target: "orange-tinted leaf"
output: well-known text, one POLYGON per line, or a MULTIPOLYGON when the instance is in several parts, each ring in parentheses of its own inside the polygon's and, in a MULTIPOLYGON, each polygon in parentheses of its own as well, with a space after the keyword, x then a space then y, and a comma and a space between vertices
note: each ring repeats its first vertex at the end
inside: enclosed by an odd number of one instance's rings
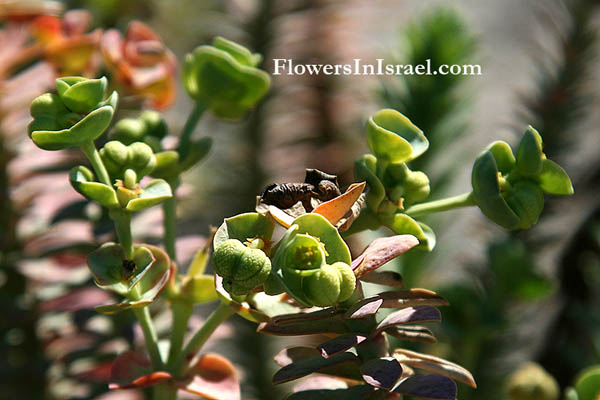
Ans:
POLYGON ((129 350, 117 357, 113 363, 111 370, 109 389, 141 388, 157 384, 171 379, 171 375, 167 372, 163 371, 159 371, 153 372, 150 360, 144 355, 138 352, 129 350))
POLYGON ((344 194, 321 204, 313 210, 313 213, 317 213, 325 217, 331 224, 335 225, 349 212, 356 201, 357 201, 364 190, 367 182, 363 182, 359 183, 353 184, 346 190, 344 194))
POLYGON ((240 400, 241 396, 239 382, 236 369, 231 362, 224 357, 213 353, 208 353, 201 356, 199 360, 191 367, 187 379, 175 383, 184 391, 202 396, 209 399, 222 400, 240 400))

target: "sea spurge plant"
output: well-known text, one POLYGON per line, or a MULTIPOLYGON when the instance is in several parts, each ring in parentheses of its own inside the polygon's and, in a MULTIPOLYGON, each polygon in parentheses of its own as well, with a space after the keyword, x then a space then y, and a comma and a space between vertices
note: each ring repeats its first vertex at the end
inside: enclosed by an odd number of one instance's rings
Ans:
POLYGON ((367 136, 372 154, 365 155, 355 162, 355 178, 368 182, 369 190, 366 196, 366 206, 351 229, 351 233, 385 226, 398 234, 412 234, 421 241, 420 247, 430 251, 435 245, 435 235, 429 227, 414 218, 427 214, 461 207, 477 205, 490 220, 508 229, 527 229, 536 223, 544 205, 544 193, 558 195, 572 194, 573 190, 569 177, 563 169, 545 156, 542 150, 542 138, 536 130, 529 126, 519 145, 516 156, 508 144, 501 141, 493 142, 475 161, 472 174, 473 192, 446 199, 422 203, 430 193, 429 178, 422 171, 412 171, 407 163, 427 151, 428 143, 425 135, 404 116, 393 110, 380 110, 367 122, 367 136))
POLYGON ((117 104, 118 96, 114 91, 108 98, 104 98, 107 85, 107 78, 89 79, 81 77, 67 77, 56 79, 57 94, 47 93, 38 97, 32 102, 30 110, 33 119, 28 128, 30 136, 37 146, 46 150, 59 150, 71 147, 87 145, 99 137, 108 127, 112 119, 117 104))
POLYGON ((258 54, 253 54, 243 46, 220 37, 216 37, 211 46, 206 45, 196 48, 193 53, 187 55, 185 61, 182 74, 184 86, 190 96, 205 107, 209 109, 216 115, 223 118, 236 119, 242 117, 265 96, 270 85, 270 78, 268 74, 256 67, 263 58, 258 54))

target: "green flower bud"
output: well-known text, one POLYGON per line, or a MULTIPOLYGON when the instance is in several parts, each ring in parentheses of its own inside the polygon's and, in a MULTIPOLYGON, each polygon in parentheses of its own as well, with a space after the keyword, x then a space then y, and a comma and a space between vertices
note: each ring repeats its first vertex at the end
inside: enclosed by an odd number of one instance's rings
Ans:
POLYGON ((140 142, 135 142, 127 146, 118 141, 109 141, 100 151, 100 156, 107 170, 112 177, 116 179, 123 179, 127 169, 133 170, 137 175, 138 181, 144 176, 152 172, 156 164, 156 159, 152 150, 147 144, 140 142))
POLYGON ((355 289, 356 281, 354 274, 350 266, 341 262, 330 265, 325 264, 311 274, 305 277, 303 281, 304 293, 310 302, 314 305, 324 307, 334 305, 349 298, 355 289))
POLYGON ((507 203, 514 213, 519 217, 520 221, 518 228, 523 229, 527 229, 536 223, 544 207, 544 198, 542 190, 535 183, 526 181, 519 181, 512 186, 505 199, 507 203))
POLYGON ((242 117, 265 96, 270 85, 270 76, 265 72, 255 67, 261 59, 260 55, 253 54, 242 46, 222 38, 216 38, 211 46, 200 46, 186 56, 182 74, 184 86, 190 97, 204 105, 219 117, 236 119, 242 117))
POLYGON ((247 247, 236 239, 228 239, 217 246, 214 252, 213 259, 214 268, 216 273, 223 278, 223 286, 231 295, 245 295, 249 293, 256 287, 264 283, 271 271, 271 261, 262 250, 247 247))
POLYGON ((146 133, 146 126, 144 122, 139 119, 129 118, 124 118, 116 123, 111 134, 111 138, 118 141, 122 142, 124 144, 128 145, 134 142, 143 140, 146 133))
POLYGON ((507 388, 510 400, 557 400, 560 394, 558 385, 554 378, 549 374, 540 366, 534 363, 527 363, 511 375, 507 383, 507 388))
POLYGON ((167 136, 168 128, 166 122, 159 112, 148 110, 140 114, 139 120, 145 124, 146 130, 146 134, 160 140, 167 136))

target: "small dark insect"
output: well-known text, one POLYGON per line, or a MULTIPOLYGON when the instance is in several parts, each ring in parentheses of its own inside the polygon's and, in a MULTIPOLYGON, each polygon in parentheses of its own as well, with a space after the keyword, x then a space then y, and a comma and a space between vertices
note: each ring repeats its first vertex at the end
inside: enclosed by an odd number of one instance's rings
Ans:
POLYGON ((315 169, 306 169, 306 183, 296 183, 272 184, 268 186, 262 194, 261 199, 264 203, 284 209, 290 208, 300 200, 306 211, 310 212, 313 208, 311 202, 313 198, 323 201, 327 201, 333 199, 341 194, 335 175, 330 175, 315 169))
POLYGON ((135 261, 131 260, 124 259, 122 263, 123 275, 127 277, 128 278, 130 278, 136 267, 135 261))

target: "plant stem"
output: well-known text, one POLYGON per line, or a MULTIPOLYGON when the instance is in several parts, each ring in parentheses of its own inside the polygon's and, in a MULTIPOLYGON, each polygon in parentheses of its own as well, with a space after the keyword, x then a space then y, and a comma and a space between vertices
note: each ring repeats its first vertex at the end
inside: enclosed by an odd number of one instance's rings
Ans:
POLYGON ((134 313, 143 331, 147 350, 151 360, 153 368, 156 371, 163 368, 163 364, 158 347, 158 338, 152 322, 151 316, 148 307, 146 306, 139 308, 133 308, 134 313))
POLYGON ((171 306, 172 314, 172 327, 170 339, 170 346, 167 364, 168 368, 172 367, 182 351, 185 334, 187 330, 188 321, 193 311, 193 306, 189 303, 177 301, 174 301, 171 306))
POLYGON ((89 160, 100 182, 109 186, 112 186, 109 175, 92 140, 88 142, 84 143, 81 147, 82 150, 89 160))
POLYGON ((188 357, 198 352, 220 324, 227 320, 231 316, 236 312, 230 305, 221 302, 219 306, 213 312, 204 323, 200 330, 197 331, 175 361, 172 369, 176 376, 180 376, 184 371, 183 369, 185 361, 188 357))
POLYGON ((164 231, 163 238, 165 249, 171 260, 177 264, 176 244, 176 192, 178 185, 178 181, 169 181, 173 193, 173 197, 167 199, 162 203, 163 213, 163 223, 164 231))
POLYGON ((463 194, 448 198, 424 203, 418 204, 408 208, 403 212, 406 214, 413 217, 425 215, 431 213, 444 211, 456 208, 477 205, 471 192, 463 194))
POLYGON ((184 160, 189 152, 189 147, 191 136, 194 130, 206 108, 202 103, 196 102, 194 107, 187 120, 185 124, 182 132, 177 150, 180 156, 180 160, 184 160))
POLYGON ((114 222, 115 228, 119 242, 123 248, 127 259, 130 260, 133 258, 134 251, 133 240, 131 230, 131 214, 127 211, 120 209, 112 209, 109 211, 109 215, 114 222))
POLYGON ((153 400, 177 400, 177 393, 178 389, 175 385, 170 382, 165 382, 160 384, 153 387, 153 400))

